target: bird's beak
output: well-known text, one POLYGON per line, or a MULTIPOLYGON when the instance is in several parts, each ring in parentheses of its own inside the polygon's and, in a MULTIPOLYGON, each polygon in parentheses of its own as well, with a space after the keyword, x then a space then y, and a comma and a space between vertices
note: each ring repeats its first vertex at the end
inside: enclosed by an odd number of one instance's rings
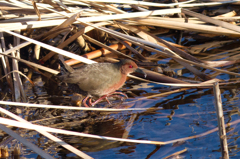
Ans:
POLYGON ((138 68, 134 71, 140 73, 144 75, 144 78, 148 77, 147 76, 147 75, 142 69, 138 68))

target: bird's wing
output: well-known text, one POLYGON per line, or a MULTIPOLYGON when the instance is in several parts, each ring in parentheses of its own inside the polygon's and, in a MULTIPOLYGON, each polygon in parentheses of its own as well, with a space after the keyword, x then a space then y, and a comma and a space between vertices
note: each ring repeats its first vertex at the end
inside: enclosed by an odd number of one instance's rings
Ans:
MULTIPOLYGON (((106 87, 110 82, 111 84, 111 78, 113 78, 117 72, 112 68, 112 64, 106 63, 101 63, 103 64, 88 66, 89 67, 95 67, 92 69, 88 68, 84 69, 84 77, 79 78, 79 85, 83 85, 83 87, 87 86, 94 90, 98 89, 102 87, 106 87)), ((81 73, 83 73, 82 71, 81 73)))
POLYGON ((85 65, 80 68, 73 71, 73 72, 62 75, 60 79, 65 82, 70 83, 78 84, 78 85, 82 90, 90 92, 90 94, 94 94, 98 95, 105 91, 107 89, 105 88, 110 88, 115 82, 116 81, 120 80, 121 76, 120 70, 117 69, 113 64, 107 63, 100 63, 102 64, 97 64, 85 65))

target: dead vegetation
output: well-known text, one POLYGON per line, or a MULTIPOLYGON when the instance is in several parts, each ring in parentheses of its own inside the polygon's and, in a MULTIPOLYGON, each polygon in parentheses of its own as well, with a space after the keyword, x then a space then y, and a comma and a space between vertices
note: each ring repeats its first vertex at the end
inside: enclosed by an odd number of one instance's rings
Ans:
MULTIPOLYGON (((44 1, 11 0, 0 2, 0 34, 1 40, 0 51, 2 64, 1 75, 1 106, 0 128, 3 136, 1 146, 11 145, 9 156, 19 157, 19 149, 26 154, 13 139, 16 139, 43 158, 52 158, 59 153, 66 154, 70 152, 82 158, 93 158, 86 153, 117 147, 123 143, 134 143, 163 145, 177 143, 204 136, 217 131, 217 128, 195 135, 168 141, 157 141, 129 139, 129 133, 134 122, 141 114, 157 114, 161 107, 153 106, 149 107, 150 99, 157 100, 163 97, 192 89, 215 89, 216 102, 221 109, 221 98, 217 98, 221 93, 217 87, 218 85, 223 88, 236 87, 239 82, 239 39, 240 35, 239 18, 239 1, 197 1, 193 0, 168 2, 164 0, 160 2, 133 1, 85 0, 74 1, 70 0, 58 1, 44 1), (146 93, 136 88, 125 87, 122 91, 126 92, 131 100, 118 104, 113 108, 102 108, 96 107, 90 108, 74 106, 81 104, 82 94, 76 94, 75 85, 63 92, 55 78, 59 71, 59 55, 63 56, 66 63, 75 68, 81 65, 99 62, 115 62, 122 58, 130 58, 147 72, 147 78, 137 74, 128 76, 136 82, 153 83, 162 86, 172 86, 155 93, 146 93), (93 143, 78 147, 61 140, 63 134, 73 136, 71 140, 80 140, 85 143, 93 143), (105 121, 106 131, 97 135, 92 135, 94 124, 105 121), (49 146, 38 144, 33 137, 37 132, 49 139, 49 146), (130 116, 127 121, 119 119, 117 124, 112 119, 119 111, 130 116), (114 137, 107 133, 114 125, 118 131, 114 137), (146 100, 139 105, 135 103, 146 100), (100 142, 104 138, 106 143, 100 142), (66 149, 59 149, 60 145, 66 149), (16 126, 20 129, 11 129, 16 126), (125 111, 132 111, 129 114, 125 111), (23 137, 31 139, 27 140, 23 137)), ((219 133, 223 135, 221 145, 223 158, 228 158, 226 137, 224 124, 219 123, 219 133)), ((186 148, 175 153, 171 152, 165 158, 176 156, 187 151, 186 148)), ((224 123, 223 115, 221 111, 218 121, 224 123)), ((163 114, 162 118, 167 118, 170 114, 163 114)), ((237 120, 228 125, 238 124, 237 120)), ((103 102, 102 107, 107 105, 103 102)))

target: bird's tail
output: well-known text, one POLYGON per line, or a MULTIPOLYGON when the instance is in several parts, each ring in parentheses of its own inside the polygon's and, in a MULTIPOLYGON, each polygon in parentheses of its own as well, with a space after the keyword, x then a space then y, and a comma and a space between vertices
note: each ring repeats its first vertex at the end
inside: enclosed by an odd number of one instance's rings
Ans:
POLYGON ((68 73, 72 73, 74 70, 74 69, 65 63, 63 58, 62 55, 59 55, 59 63, 61 67, 60 72, 61 75, 68 74, 68 73))

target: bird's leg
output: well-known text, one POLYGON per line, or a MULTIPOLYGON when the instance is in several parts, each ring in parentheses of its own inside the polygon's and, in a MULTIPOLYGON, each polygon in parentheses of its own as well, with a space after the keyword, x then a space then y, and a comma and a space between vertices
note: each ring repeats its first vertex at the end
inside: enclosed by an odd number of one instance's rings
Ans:
POLYGON ((90 98, 91 100, 90 96, 87 96, 87 98, 86 96, 82 102, 85 107, 89 107, 86 102, 88 102, 86 101, 90 98))
POLYGON ((112 92, 112 93, 105 95, 101 97, 92 103, 91 98, 90 97, 89 104, 90 102, 91 106, 93 106, 105 99, 106 99, 106 100, 111 106, 111 102, 106 98, 109 97, 117 97, 121 98, 122 102, 123 101, 123 97, 121 96, 123 96, 127 98, 129 97, 125 94, 121 92, 112 92))
POLYGON ((89 100, 89 104, 93 107, 94 106, 99 102, 102 100, 99 100, 99 99, 93 102, 92 101, 91 97, 89 100))
POLYGON ((122 99, 121 95, 125 97, 126 98, 127 98, 129 97, 125 94, 121 92, 113 92, 109 94, 108 93, 107 97, 117 97, 121 98, 122 101, 122 99))
POLYGON ((125 96, 125 98, 128 98, 127 95, 121 92, 113 92, 107 95, 106 96, 105 98, 109 105, 113 105, 112 104, 108 99, 108 97, 113 97, 120 98, 122 102, 125 96), (121 97, 121 95, 122 95, 122 96, 121 97), (124 96, 124 97, 123 97, 123 96, 124 96))
POLYGON ((107 95, 105 95, 101 97, 92 103, 91 101, 91 104, 93 106, 95 105, 107 97, 107 95))
POLYGON ((112 104, 108 99, 108 97, 105 98, 109 105, 113 105, 112 104))

